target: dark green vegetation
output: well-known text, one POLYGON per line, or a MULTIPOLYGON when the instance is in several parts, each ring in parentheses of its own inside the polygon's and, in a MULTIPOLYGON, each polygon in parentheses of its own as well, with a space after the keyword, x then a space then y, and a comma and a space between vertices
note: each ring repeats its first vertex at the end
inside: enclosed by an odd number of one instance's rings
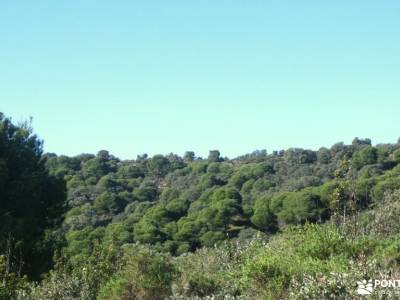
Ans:
POLYGON ((370 140, 355 139, 351 145, 338 144, 315 151, 299 149, 290 149, 269 154, 261 150, 235 159, 221 158, 219 151, 210 151, 209 158, 201 159, 189 151, 182 157, 175 155, 138 156, 136 160, 122 161, 103 150, 94 155, 86 154, 73 157, 42 154, 41 143, 26 124, 16 126, 1 114, 0 123, 0 270, 2 278, 0 299, 198 299, 209 296, 219 299, 229 295, 231 299, 335 299, 356 298, 356 281, 383 273, 400 279, 400 226, 400 143, 372 146, 370 140))
POLYGON ((42 144, 31 131, 27 123, 20 126, 14 125, 0 113, 0 220, 0 253, 5 253, 5 268, 3 276, 3 282, 13 274, 19 275, 26 274, 32 278, 36 278, 50 267, 54 250, 57 240, 54 236, 54 229, 61 225, 66 190, 64 180, 49 175, 42 156, 42 144))

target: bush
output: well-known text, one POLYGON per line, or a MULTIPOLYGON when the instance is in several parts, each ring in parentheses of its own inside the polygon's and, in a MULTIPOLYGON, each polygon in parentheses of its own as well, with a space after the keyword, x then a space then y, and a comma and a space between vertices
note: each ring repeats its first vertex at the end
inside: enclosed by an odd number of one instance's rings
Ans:
MULTIPOLYGON (((244 290, 253 291, 253 297, 258 298, 274 299, 292 297, 288 291, 295 288, 291 286, 297 282, 303 283, 305 276, 330 278, 332 272, 339 274, 345 274, 357 266, 356 262, 369 250, 373 252, 380 245, 369 238, 353 240, 344 235, 332 226, 307 225, 303 227, 294 227, 286 229, 283 233, 264 246, 257 246, 253 252, 246 256, 242 269, 242 279, 244 290)), ((325 288, 329 289, 330 284, 326 283, 325 288)), ((344 298, 331 298, 335 300, 344 298)))
POLYGON ((100 290, 98 300, 121 299, 133 299, 150 300, 165 299, 171 292, 170 286, 175 275, 175 270, 173 266, 170 262, 168 256, 156 252, 145 246, 137 244, 124 245, 124 267, 112 277, 100 290))
POLYGON ((236 296, 240 294, 236 270, 241 260, 241 250, 234 244, 226 243, 216 248, 204 248, 199 250, 194 253, 188 253, 174 259, 173 263, 180 274, 176 279, 173 286, 173 299, 199 299, 203 297, 212 297, 216 295, 222 295, 222 297, 217 299, 230 299, 229 296, 236 296))

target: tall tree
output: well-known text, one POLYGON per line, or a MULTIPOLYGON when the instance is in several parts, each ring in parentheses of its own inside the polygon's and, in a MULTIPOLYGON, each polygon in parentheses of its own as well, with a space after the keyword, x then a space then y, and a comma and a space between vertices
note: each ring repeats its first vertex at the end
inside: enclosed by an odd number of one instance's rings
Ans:
POLYGON ((61 219, 65 196, 65 187, 64 182, 49 175, 45 166, 45 161, 42 157, 42 143, 32 131, 30 124, 26 122, 19 125, 14 125, 11 120, 0 113, 0 220, 0 252, 7 256, 7 260, 9 264, 9 272, 14 270, 25 272, 30 275, 37 275, 46 269, 51 262, 51 247, 48 243, 48 229, 53 228, 61 219))

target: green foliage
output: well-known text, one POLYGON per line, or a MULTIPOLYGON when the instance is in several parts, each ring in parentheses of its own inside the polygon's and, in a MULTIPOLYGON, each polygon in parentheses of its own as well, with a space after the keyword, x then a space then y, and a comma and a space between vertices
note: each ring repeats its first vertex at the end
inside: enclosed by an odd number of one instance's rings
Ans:
POLYGON ((123 268, 113 276, 103 287, 99 292, 98 299, 135 299, 152 300, 163 299, 171 293, 170 285, 175 275, 175 271, 174 267, 169 261, 167 257, 148 248, 137 244, 134 244, 124 247, 123 268))
POLYGON ((265 197, 260 197, 262 198, 257 199, 255 203, 254 209, 254 213, 251 219, 252 223, 257 226, 257 227, 263 231, 270 232, 274 232, 277 228, 277 221, 276 216, 272 211, 270 208, 270 199, 265 197))
POLYGON ((374 235, 383 236, 388 236, 395 235, 400 233, 400 190, 397 190, 393 192, 388 192, 376 207, 372 210, 368 210, 361 216, 360 221, 360 226, 364 231, 374 235))
POLYGON ((380 180, 378 180, 376 184, 372 189, 372 195, 373 199, 377 202, 378 202, 385 197, 384 196, 385 192, 391 192, 395 190, 400 189, 400 177, 396 176, 392 176, 388 177, 384 177, 380 180))
POLYGON ((393 151, 392 155, 392 159, 398 164, 400 163, 400 149, 396 149, 398 150, 393 151))
POLYGON ((316 222, 325 220, 327 216, 327 202, 324 203, 324 190, 316 188, 307 188, 297 192, 288 192, 275 195, 270 201, 270 209, 277 217, 279 222, 286 224, 303 224, 306 222, 316 222))
POLYGON ((18 292, 22 295, 17 299, 26 300, 35 300, 37 299, 44 300, 74 299, 87 300, 97 299, 100 288, 106 284, 112 276, 121 270, 123 265, 123 255, 120 249, 113 247, 112 245, 105 247, 97 245, 91 255, 86 257, 84 260, 78 262, 69 260, 65 257, 60 257, 57 261, 55 268, 47 274, 39 285, 33 284, 27 289, 18 292))
POLYGON ((376 163, 378 158, 378 154, 377 149, 369 145, 364 147, 360 150, 354 153, 352 161, 353 166, 357 169, 359 169, 364 166, 367 165, 374 164, 376 163))
POLYGON ((134 226, 134 237, 135 241, 138 241, 146 244, 147 243, 153 244, 164 241, 166 238, 166 233, 162 231, 162 226, 169 222, 170 220, 167 210, 159 206, 154 206, 148 210, 141 220, 134 226))
POLYGON ((183 156, 184 161, 188 162, 192 162, 195 158, 195 153, 192 151, 187 151, 186 153, 185 151, 184 158, 183 156))
POLYGON ((178 219, 182 216, 184 216, 188 209, 189 205, 188 201, 187 201, 183 199, 173 199, 166 205, 166 209, 171 215, 174 219, 178 219))
POLYGON ((163 176, 167 173, 168 173, 170 167, 170 163, 168 159, 161 155, 155 155, 148 161, 147 165, 149 172, 151 172, 154 176, 159 177, 163 176))
MULTIPOLYGON (((363 279, 374 274, 366 265, 373 262, 372 255, 369 262, 364 260, 366 253, 373 253, 380 250, 380 242, 370 238, 361 238, 354 240, 339 232, 334 226, 324 226, 308 225, 304 227, 290 228, 265 246, 257 247, 255 251, 248 255, 243 266, 243 282, 246 287, 252 287, 253 297, 262 297, 268 299, 287 298, 292 299, 307 299, 303 293, 314 294, 312 299, 317 299, 315 295, 322 291, 304 290, 296 294, 296 289, 310 278, 326 278, 326 280, 336 282, 338 276, 352 273, 356 275, 352 278, 353 282, 347 281, 345 289, 337 291, 339 295, 331 299, 341 299, 347 295, 355 295, 354 282, 363 279), (303 294, 303 298, 299 296, 303 294)), ((340 283, 319 283, 315 281, 313 285, 320 285, 333 296, 335 288, 339 288, 340 283)))
POLYGON ((45 240, 45 232, 53 228, 60 223, 64 209, 65 191, 65 184, 61 179, 50 176, 45 166, 45 161, 42 157, 42 142, 33 133, 29 123, 15 125, 0 112, 0 217, 1 221, 0 228, 0 255, 12 251, 8 255, 16 269, 21 264, 23 273, 37 278, 41 272, 46 271, 51 265, 51 257, 55 241, 45 240), (35 260, 29 259, 36 256, 35 260))
POLYGON ((364 275, 388 270, 398 273, 399 259, 398 197, 400 168, 398 145, 385 144, 372 146, 370 139, 355 139, 351 145, 338 144, 316 151, 294 148, 270 153, 262 149, 234 159, 222 158, 218 150, 211 150, 207 159, 196 158, 193 152, 187 152, 182 158, 174 154, 148 156, 144 154, 133 160, 121 161, 103 149, 95 155, 84 154, 73 157, 42 154, 42 142, 37 139, 27 124, 16 126, 0 114, 0 217, 0 273, 4 279, 0 289, 0 298, 37 299, 190 299, 211 298, 224 299, 330 299, 354 298, 354 290, 344 273, 361 280, 364 275), (336 227, 331 224, 337 215, 351 221, 336 227), (24 274, 43 279, 40 283, 30 283, 24 274), (56 264, 50 272, 46 272, 52 264, 53 255, 56 264))
POLYGON ((287 224, 302 224, 308 221, 313 223, 322 219, 326 208, 321 201, 320 196, 311 190, 307 189, 299 192, 293 192, 287 195, 282 204, 282 208, 278 214, 278 219, 287 224))
POLYGON ((0 283, 0 300, 6 300, 16 298, 18 294, 23 294, 29 287, 29 285, 27 277, 22 277, 15 273, 9 271, 9 258, 4 255, 0 255, 0 273, 2 276, 2 283, 0 283))
POLYGON ((222 158, 220 156, 220 152, 217 150, 212 150, 209 152, 208 161, 211 162, 218 162, 222 161, 222 158))
POLYGON ((241 293, 236 276, 239 269, 239 264, 241 261, 242 249, 238 248, 234 245, 226 243, 216 248, 204 248, 194 253, 191 253, 177 257, 173 262, 178 272, 178 275, 174 282, 173 291, 173 299, 196 299, 196 297, 210 297, 216 295, 230 299, 229 297, 237 296, 241 293))
POLYGON ((200 239, 201 245, 207 247, 211 247, 217 244, 225 239, 225 235, 221 232, 217 232, 209 231, 205 233, 200 237, 200 239))

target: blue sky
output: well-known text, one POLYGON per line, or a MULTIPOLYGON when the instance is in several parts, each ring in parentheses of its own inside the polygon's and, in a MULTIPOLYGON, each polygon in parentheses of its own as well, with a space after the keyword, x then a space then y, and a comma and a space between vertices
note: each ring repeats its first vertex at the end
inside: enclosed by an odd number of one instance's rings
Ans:
POLYGON ((122 158, 134 158, 137 154, 176 153, 192 150, 205 157, 210 149, 219 149, 223 155, 232 157, 259 149, 275 150, 291 147, 317 148, 341 141, 350 143, 353 137, 370 137, 374 143, 395 142, 400 135, 400 1, 316 1, 253 0, 145 1, 41 1, 0 1, 0 110, 17 122, 32 116, 34 129, 45 142, 45 151, 71 155, 105 149, 122 158))

